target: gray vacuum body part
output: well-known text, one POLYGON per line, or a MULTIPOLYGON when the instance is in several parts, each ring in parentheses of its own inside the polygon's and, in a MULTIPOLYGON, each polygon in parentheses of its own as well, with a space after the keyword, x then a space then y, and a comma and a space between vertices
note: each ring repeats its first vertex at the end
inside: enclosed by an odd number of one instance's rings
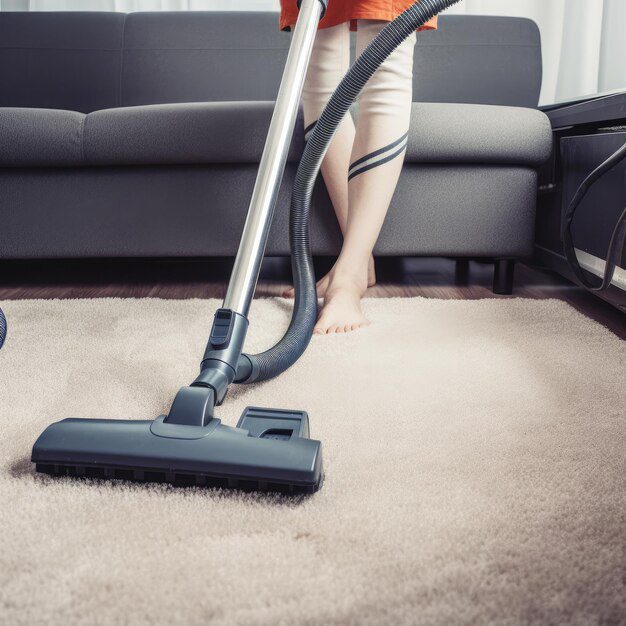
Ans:
POLYGON ((322 478, 321 442, 308 438, 308 416, 303 412, 264 409, 248 407, 235 428, 223 425, 219 419, 211 419, 206 426, 193 426, 168 423, 166 415, 153 420, 66 419, 49 426, 35 443, 32 456, 38 471, 52 475, 133 480, 145 482, 167 482, 179 486, 196 486, 299 493, 313 493, 319 488, 322 478))

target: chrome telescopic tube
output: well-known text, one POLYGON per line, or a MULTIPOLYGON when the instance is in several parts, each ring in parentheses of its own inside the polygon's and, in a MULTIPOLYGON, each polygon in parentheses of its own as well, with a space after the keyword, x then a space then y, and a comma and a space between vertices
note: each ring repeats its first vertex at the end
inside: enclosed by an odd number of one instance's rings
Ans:
POLYGON ((305 79, 318 25, 324 6, 321 0, 302 0, 300 9, 267 137, 232 274, 222 308, 247 316, 254 293, 280 187, 296 120, 305 79))

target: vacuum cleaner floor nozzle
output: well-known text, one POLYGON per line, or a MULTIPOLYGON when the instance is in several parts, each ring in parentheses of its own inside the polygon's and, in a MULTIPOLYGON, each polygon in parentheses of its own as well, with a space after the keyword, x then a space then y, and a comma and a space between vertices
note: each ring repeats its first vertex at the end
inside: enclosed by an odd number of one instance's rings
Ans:
POLYGON ((213 419, 205 426, 193 426, 167 423, 165 416, 152 420, 67 419, 51 424, 40 436, 33 446, 32 455, 37 471, 57 476, 63 476, 171 483, 177 486, 194 486, 232 488, 247 491, 273 491, 291 494, 313 493, 319 489, 322 479, 321 442, 308 438, 308 416, 303 412, 248 407, 235 428, 223 425, 218 419, 213 419))

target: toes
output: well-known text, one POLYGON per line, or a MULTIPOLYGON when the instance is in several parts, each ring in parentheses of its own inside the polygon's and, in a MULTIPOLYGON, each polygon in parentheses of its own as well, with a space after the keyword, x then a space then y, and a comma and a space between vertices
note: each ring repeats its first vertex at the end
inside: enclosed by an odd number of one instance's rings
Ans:
POLYGON ((369 325, 370 323, 367 319, 356 323, 351 323, 343 325, 341 324, 327 324, 320 320, 314 328, 313 333, 319 335, 342 334, 352 332, 369 325))
POLYGON ((331 334, 333 327, 325 323, 323 319, 320 318, 317 323, 317 324, 314 328, 314 334, 322 335, 331 334))
POLYGON ((357 323, 352 326, 352 330, 356 331, 369 325, 371 323, 367 320, 365 319, 357 323))

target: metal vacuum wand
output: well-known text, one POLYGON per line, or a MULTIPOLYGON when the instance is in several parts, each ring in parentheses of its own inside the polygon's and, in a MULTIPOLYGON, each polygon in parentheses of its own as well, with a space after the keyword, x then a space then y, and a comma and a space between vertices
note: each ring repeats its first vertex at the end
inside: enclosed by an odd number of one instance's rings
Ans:
POLYGON ((299 14, 268 133, 231 278, 222 307, 247 316, 256 286, 283 174, 296 120, 305 79, 319 21, 327 5, 327 0, 302 0, 299 14))
POLYGON ((169 423, 190 424, 207 424, 212 418, 214 405, 222 403, 229 387, 236 380, 247 379, 254 374, 255 363, 242 353, 249 322, 247 316, 256 286, 298 112, 304 83, 319 21, 325 12, 328 0, 302 0, 300 10, 277 98, 232 274, 222 308, 216 311, 210 335, 202 361, 200 374, 190 386, 181 389, 175 399, 168 417, 169 423))

